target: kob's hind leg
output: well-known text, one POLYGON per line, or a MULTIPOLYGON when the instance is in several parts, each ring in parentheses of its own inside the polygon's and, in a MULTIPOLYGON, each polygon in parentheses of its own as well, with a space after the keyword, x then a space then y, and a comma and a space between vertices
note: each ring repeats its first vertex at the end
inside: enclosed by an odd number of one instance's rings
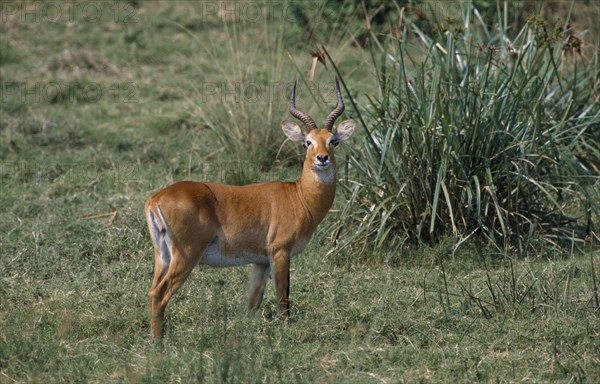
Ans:
POLYGON ((160 275, 163 271, 161 267, 155 271, 155 279, 158 283, 154 286, 154 280, 150 291, 151 311, 151 323, 152 335, 155 337, 162 335, 162 324, 164 320, 164 314, 166 306, 172 297, 180 288, 198 263, 201 254, 193 255, 188 258, 184 258, 178 251, 174 250, 172 259, 167 271, 161 279, 160 275), (157 273, 159 276, 158 280, 156 277, 157 273))
POLYGON ((154 277, 149 291, 151 318, 151 333, 153 337, 159 337, 162 332, 162 326, 164 318, 164 307, 160 305, 167 287, 167 277, 168 265, 164 265, 159 258, 155 250, 155 258, 154 277))
POLYGON ((171 239, 167 231, 166 224, 159 205, 156 208, 156 212, 152 210, 149 201, 145 205, 147 223, 151 236, 154 249, 154 275, 149 292, 151 317, 151 330, 152 336, 157 337, 161 335, 164 312, 164 307, 160 304, 163 299, 167 287, 168 277, 168 272, 172 258, 171 239))

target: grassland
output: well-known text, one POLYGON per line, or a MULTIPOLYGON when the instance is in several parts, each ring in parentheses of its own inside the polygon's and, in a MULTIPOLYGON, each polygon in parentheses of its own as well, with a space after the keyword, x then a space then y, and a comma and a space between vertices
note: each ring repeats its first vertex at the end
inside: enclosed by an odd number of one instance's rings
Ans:
MULTIPOLYGON (((0 115, 0 382, 131 382, 135 383, 216 382, 600 382, 599 244, 594 237, 559 247, 542 241, 526 253, 510 244, 500 249, 482 240, 467 241, 449 234, 431 245, 403 248, 391 257, 381 249, 351 247, 330 254, 335 245, 330 228, 335 228, 348 196, 340 191, 335 208, 303 254, 292 260, 292 324, 279 324, 272 286, 267 291, 262 312, 253 319, 246 319, 247 268, 196 270, 168 307, 166 336, 160 343, 150 339, 147 292, 152 274, 152 252, 142 212, 143 202, 151 193, 176 180, 192 179, 239 183, 276 179, 291 180, 299 175, 302 151, 285 141, 278 125, 287 117, 288 85, 298 77, 302 88, 314 90, 299 97, 299 105, 320 120, 335 100, 331 91, 334 67, 319 64, 313 82, 306 77, 312 62, 311 51, 325 45, 357 103, 368 106, 373 95, 381 96, 370 49, 364 47, 364 14, 347 4, 307 7, 291 2, 175 2, 112 3, 2 2, 1 9, 0 65, 2 89, 0 115), (307 29, 304 16, 320 21, 307 29)), ((596 27, 585 24, 598 8, 585 2, 575 8, 579 29, 596 27)), ((352 150, 340 147, 338 158, 342 168, 355 164, 352 150)), ((360 146, 367 134, 360 131, 349 145, 360 146)), ((395 25, 400 10, 390 11, 388 25, 395 25)), ((598 73, 597 60, 586 50, 592 69, 598 73)), ((597 179, 592 190, 592 200, 600 201, 597 179)), ((349 105, 347 115, 355 117, 357 112, 349 105)))

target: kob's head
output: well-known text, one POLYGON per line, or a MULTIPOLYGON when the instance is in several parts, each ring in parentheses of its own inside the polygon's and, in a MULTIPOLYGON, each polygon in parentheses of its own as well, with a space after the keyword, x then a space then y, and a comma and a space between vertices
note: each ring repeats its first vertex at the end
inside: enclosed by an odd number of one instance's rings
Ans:
POLYGON ((303 146, 306 150, 305 164, 309 164, 314 171, 326 171, 335 166, 334 148, 342 141, 346 140, 353 134, 355 127, 355 122, 352 120, 346 120, 339 124, 335 130, 333 127, 335 120, 344 112, 344 105, 342 96, 337 77, 336 80, 337 106, 329 115, 323 124, 322 128, 318 128, 310 116, 303 112, 296 109, 295 102, 296 83, 295 81, 290 100, 290 111, 291 115, 301 120, 307 129, 306 134, 295 122, 284 121, 281 128, 289 139, 303 146))

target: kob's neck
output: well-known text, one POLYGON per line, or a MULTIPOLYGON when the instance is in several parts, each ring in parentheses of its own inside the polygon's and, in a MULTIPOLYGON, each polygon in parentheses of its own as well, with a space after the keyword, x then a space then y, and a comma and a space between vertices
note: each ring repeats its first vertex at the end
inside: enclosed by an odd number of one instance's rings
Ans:
POLYGON ((302 176, 297 182, 299 193, 312 219, 315 226, 319 224, 332 206, 335 197, 336 183, 336 168, 334 163, 326 170, 314 170, 311 165, 305 163, 303 169, 302 176))

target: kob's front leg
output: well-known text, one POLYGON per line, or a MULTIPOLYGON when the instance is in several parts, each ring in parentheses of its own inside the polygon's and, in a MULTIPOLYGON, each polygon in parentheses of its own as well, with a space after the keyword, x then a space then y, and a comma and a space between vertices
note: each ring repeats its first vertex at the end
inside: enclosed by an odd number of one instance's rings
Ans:
POLYGON ((281 311, 281 320, 288 323, 289 317, 289 292, 290 270, 290 256, 289 252, 280 251, 273 256, 273 271, 275 287, 279 306, 281 311))
POLYGON ((262 301, 266 283, 269 277, 270 273, 270 264, 253 264, 250 275, 250 283, 249 300, 248 315, 253 316, 260 306, 262 301))

